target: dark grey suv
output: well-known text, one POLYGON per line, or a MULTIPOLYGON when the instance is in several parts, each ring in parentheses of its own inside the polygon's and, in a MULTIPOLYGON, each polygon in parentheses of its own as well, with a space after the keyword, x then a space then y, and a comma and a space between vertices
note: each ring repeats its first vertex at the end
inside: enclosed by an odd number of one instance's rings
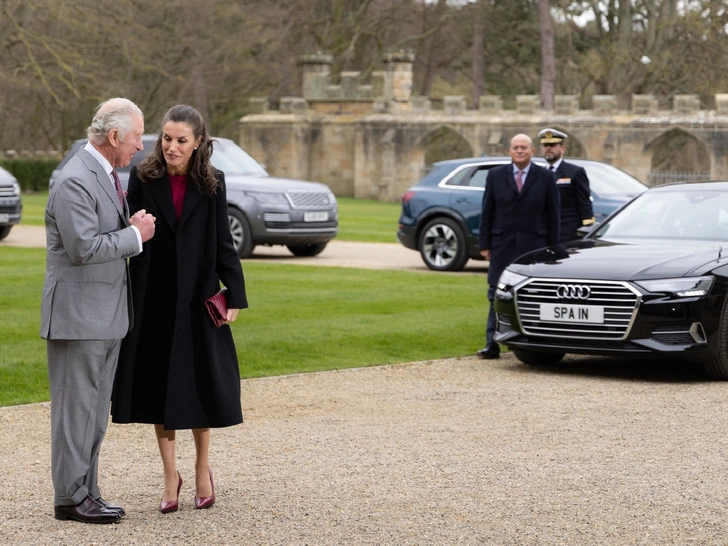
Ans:
POLYGON ((0 168, 0 240, 4 239, 10 233, 12 226, 20 222, 22 209, 21 192, 20 186, 16 178, 5 169, 0 168))
MULTIPOLYGON (((295 256, 313 256, 319 254, 338 232, 338 208, 336 198, 327 185, 319 183, 271 177, 263 167, 233 141, 225 138, 215 138, 215 146, 211 161, 214 166, 225 173, 230 226, 236 248, 240 257, 245 258, 251 256, 256 245, 285 245, 295 256)), ((144 150, 136 154, 130 166, 119 170, 122 185, 126 188, 131 167, 137 164, 151 152, 157 139, 157 135, 143 135, 144 150)), ((65 164, 87 140, 76 140, 51 177, 49 188, 53 186, 60 170, 65 164)))

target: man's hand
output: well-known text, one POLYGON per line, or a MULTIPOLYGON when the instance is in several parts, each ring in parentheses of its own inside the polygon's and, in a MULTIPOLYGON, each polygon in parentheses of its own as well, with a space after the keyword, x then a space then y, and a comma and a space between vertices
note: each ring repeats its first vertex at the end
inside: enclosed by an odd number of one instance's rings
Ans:
POLYGON ((487 250, 480 250, 480 253, 483 258, 487 261, 490 261, 491 257, 491 252, 488 248, 487 250))
POLYGON ((143 209, 133 215, 129 220, 130 224, 138 229, 141 236, 142 242, 146 242, 153 237, 155 230, 155 222, 156 218, 152 214, 147 214, 145 210, 143 209))

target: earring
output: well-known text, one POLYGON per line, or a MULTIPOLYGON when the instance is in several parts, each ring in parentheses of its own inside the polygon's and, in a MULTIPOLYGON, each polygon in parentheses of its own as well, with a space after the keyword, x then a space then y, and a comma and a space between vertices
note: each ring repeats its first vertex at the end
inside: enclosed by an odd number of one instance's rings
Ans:
POLYGON ((195 148, 194 146, 194 150, 197 150, 198 149, 197 145, 195 148))

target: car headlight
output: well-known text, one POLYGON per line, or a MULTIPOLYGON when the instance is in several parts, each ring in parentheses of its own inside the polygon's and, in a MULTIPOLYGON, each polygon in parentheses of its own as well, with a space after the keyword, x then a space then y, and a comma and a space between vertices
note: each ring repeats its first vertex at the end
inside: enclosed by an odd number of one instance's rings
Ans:
POLYGON ((265 204, 289 204, 285 194, 281 193, 265 192, 249 191, 245 191, 244 194, 255 199, 258 203, 265 204))
POLYGON ((13 193, 15 196, 19 196, 21 193, 21 188, 18 182, 13 182, 13 193))
POLYGON ((501 275, 498 282, 497 287, 499 290, 506 291, 511 288, 519 284, 529 277, 512 272, 507 269, 506 268, 501 275))
POLYGON ((705 276, 703 277, 677 278, 673 279, 662 279, 636 282, 637 285, 650 292, 657 293, 667 293, 674 296, 685 297, 697 297, 707 295, 714 281, 713 277, 705 276))

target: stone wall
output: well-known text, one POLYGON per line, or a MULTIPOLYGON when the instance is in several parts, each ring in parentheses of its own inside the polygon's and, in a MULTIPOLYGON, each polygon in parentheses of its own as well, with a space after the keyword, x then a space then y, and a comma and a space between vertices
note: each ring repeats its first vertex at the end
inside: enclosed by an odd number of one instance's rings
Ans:
POLYGON ((257 112, 240 119, 240 142, 245 149, 266 166, 273 175, 325 182, 337 195, 396 202, 407 188, 418 181, 432 154, 433 139, 451 138, 461 141, 458 149, 470 149, 470 155, 506 155, 510 138, 517 133, 526 133, 534 138, 543 127, 552 127, 568 133, 567 153, 613 164, 647 183, 655 170, 689 172, 711 179, 728 179, 728 94, 715 95, 715 109, 704 110, 696 95, 676 95, 670 110, 659 110, 656 98, 650 95, 634 95, 630 111, 618 111, 614 96, 595 96, 592 109, 582 110, 576 96, 556 96, 554 111, 542 111, 537 95, 516 96, 516 110, 504 110, 502 96, 482 96, 477 110, 467 110, 465 97, 451 96, 443 98, 442 109, 434 109, 428 97, 411 97, 413 56, 406 51, 387 55, 384 71, 373 73, 370 85, 362 83, 359 73, 343 73, 339 84, 332 84, 329 70, 331 57, 319 54, 303 58, 304 97, 281 99, 280 111, 269 111, 265 100, 255 99, 253 103, 257 112))

